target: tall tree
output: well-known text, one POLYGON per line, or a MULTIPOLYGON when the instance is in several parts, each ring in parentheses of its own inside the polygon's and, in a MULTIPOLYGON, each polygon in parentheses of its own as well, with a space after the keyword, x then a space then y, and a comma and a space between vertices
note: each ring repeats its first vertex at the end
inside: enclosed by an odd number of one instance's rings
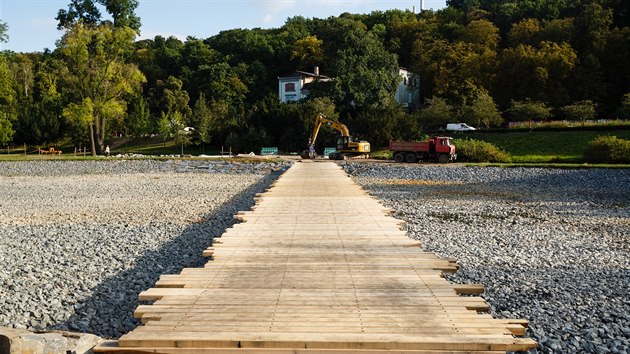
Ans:
POLYGON ((204 153, 204 145, 211 141, 211 127, 212 113, 207 103, 203 94, 201 94, 195 103, 192 112, 191 120, 191 125, 195 128, 193 140, 202 147, 202 153, 204 153))
POLYGON ((7 35, 8 29, 8 25, 5 23, 1 21, 0 22, 0 42, 5 42, 5 44, 8 40, 8 33, 7 35))
POLYGON ((139 4, 138 0, 98 0, 99 3, 105 7, 108 13, 112 16, 115 27, 129 27, 139 33, 141 25, 140 19, 134 12, 139 4))
POLYGON ((15 132, 13 128, 12 123, 15 117, 15 92, 12 85, 12 74, 9 68, 4 54, 0 53, 0 144, 4 145, 12 140, 14 132, 15 132))
POLYGON ((79 22, 89 26, 94 26, 103 23, 102 16, 100 11, 97 5, 104 6, 106 10, 112 17, 114 27, 128 27, 139 33, 141 24, 139 17, 135 15, 134 11, 139 5, 138 0, 71 0, 67 10, 59 9, 56 19, 58 22, 58 29, 70 29, 79 22))
POLYGON ((332 95, 339 109, 343 112, 353 114, 361 110, 373 108, 392 100, 401 79, 398 73, 397 55, 388 52, 376 34, 366 30, 365 25, 349 19, 332 19, 326 29, 325 36, 330 39, 330 43, 324 38, 324 44, 325 52, 335 51, 331 57, 336 59, 334 64, 336 77, 331 86, 332 91, 324 92, 324 95, 332 95))
POLYGON ((109 121, 113 119, 121 119, 125 116, 126 106, 125 95, 133 95, 138 93, 145 78, 135 65, 126 63, 125 60, 131 50, 135 34, 131 29, 125 27, 121 28, 115 28, 107 24, 94 27, 89 27, 79 23, 70 29, 63 37, 59 43, 59 53, 65 61, 67 73, 64 77, 66 83, 65 88, 73 100, 64 110, 64 115, 71 120, 84 122, 88 125, 93 156, 103 151, 109 121))
POLYGON ((499 126, 503 121, 501 115, 493 99, 486 90, 481 90, 473 100, 469 106, 465 107, 464 112, 463 121, 477 126, 481 126, 488 128, 491 126, 499 126))
POLYGON ((434 97, 433 98, 427 99, 425 103, 425 108, 419 111, 419 120, 424 129, 433 129, 451 122, 453 115, 453 108, 444 98, 434 97))
POLYGON ((567 43, 560 44, 543 41, 539 47, 520 44, 513 48, 508 48, 502 52, 497 83, 495 87, 496 95, 500 104, 506 106, 510 99, 523 100, 529 99, 542 101, 546 100, 556 107, 566 104, 570 99, 568 82, 578 62, 575 50, 567 43))
POLYGON ((323 41, 319 40, 316 36, 311 36, 309 35, 295 42, 292 48, 291 59, 297 61, 299 69, 310 69, 314 66, 320 65, 323 61, 324 54, 322 49, 323 41))
POLYGON ((136 96, 130 107, 129 113, 126 122, 127 133, 134 137, 140 137, 150 132, 151 128, 150 112, 146 100, 141 96, 136 96))
POLYGON ((56 19, 58 23, 57 29, 67 29, 71 28, 76 24, 80 22, 86 25, 95 25, 101 20, 101 14, 93 0, 71 0, 67 10, 61 9, 58 12, 56 19))
MULTIPOLYGON (((5 144, 11 141, 15 132, 12 122, 15 117, 15 92, 12 87, 13 83, 13 77, 8 63, 4 54, 0 52, 0 144, 5 144)), ((0 42, 8 42, 8 34, 7 36, 8 27, 5 22, 0 21, 0 42)))

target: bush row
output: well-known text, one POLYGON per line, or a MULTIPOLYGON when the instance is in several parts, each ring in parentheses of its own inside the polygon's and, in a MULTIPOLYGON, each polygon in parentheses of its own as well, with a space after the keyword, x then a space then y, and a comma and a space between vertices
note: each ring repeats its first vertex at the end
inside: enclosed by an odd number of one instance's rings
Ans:
POLYGON ((511 158, 510 154, 498 148, 494 145, 490 143, 473 139, 454 139, 454 143, 457 149, 458 161, 467 162, 482 162, 505 163, 511 162, 511 158))
POLYGON ((614 136, 599 136, 590 142, 584 153, 584 160, 589 163, 630 163, 630 140, 621 139, 614 136))

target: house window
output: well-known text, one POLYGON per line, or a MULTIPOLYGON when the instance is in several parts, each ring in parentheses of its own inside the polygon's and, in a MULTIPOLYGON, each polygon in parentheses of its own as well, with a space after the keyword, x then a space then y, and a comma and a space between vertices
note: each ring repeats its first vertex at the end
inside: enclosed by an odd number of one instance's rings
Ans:
POLYGON ((296 95, 286 95, 285 98, 286 102, 292 102, 297 101, 297 99, 296 95))
POLYGON ((295 92, 295 83, 286 83, 285 86, 285 92, 295 92))

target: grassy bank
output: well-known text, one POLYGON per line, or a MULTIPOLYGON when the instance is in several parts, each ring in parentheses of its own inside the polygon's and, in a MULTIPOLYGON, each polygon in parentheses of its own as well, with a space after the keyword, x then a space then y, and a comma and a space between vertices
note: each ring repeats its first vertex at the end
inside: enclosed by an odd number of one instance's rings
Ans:
POLYGON ((630 130, 620 130, 618 131, 577 131, 555 132, 512 132, 490 133, 478 132, 465 136, 470 138, 488 142, 508 152, 512 157, 513 163, 582 163, 584 151, 590 141, 596 137, 602 135, 616 136, 623 139, 630 139, 630 130))

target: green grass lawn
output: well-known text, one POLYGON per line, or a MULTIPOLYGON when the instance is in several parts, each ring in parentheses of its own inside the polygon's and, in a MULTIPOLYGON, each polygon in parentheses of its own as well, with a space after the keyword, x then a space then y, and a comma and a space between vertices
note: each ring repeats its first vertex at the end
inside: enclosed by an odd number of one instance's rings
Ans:
POLYGON ((620 130, 618 131, 581 131, 527 132, 513 132, 487 133, 479 132, 466 136, 475 139, 489 142, 511 154, 513 163, 579 163, 583 162, 582 155, 589 142, 596 137, 602 135, 609 135, 624 139, 630 139, 630 130, 620 130))
MULTIPOLYGON (((113 154, 128 154, 133 153, 147 155, 178 155, 182 153, 182 149, 181 145, 177 145, 174 141, 169 141, 165 142, 159 137, 155 137, 153 138, 123 139, 113 142, 111 152, 113 154)), ((218 150, 216 147, 207 145, 203 148, 199 146, 190 145, 183 147, 183 153, 187 155, 199 155, 203 154, 210 155, 215 155, 220 154, 220 147, 218 150)))

